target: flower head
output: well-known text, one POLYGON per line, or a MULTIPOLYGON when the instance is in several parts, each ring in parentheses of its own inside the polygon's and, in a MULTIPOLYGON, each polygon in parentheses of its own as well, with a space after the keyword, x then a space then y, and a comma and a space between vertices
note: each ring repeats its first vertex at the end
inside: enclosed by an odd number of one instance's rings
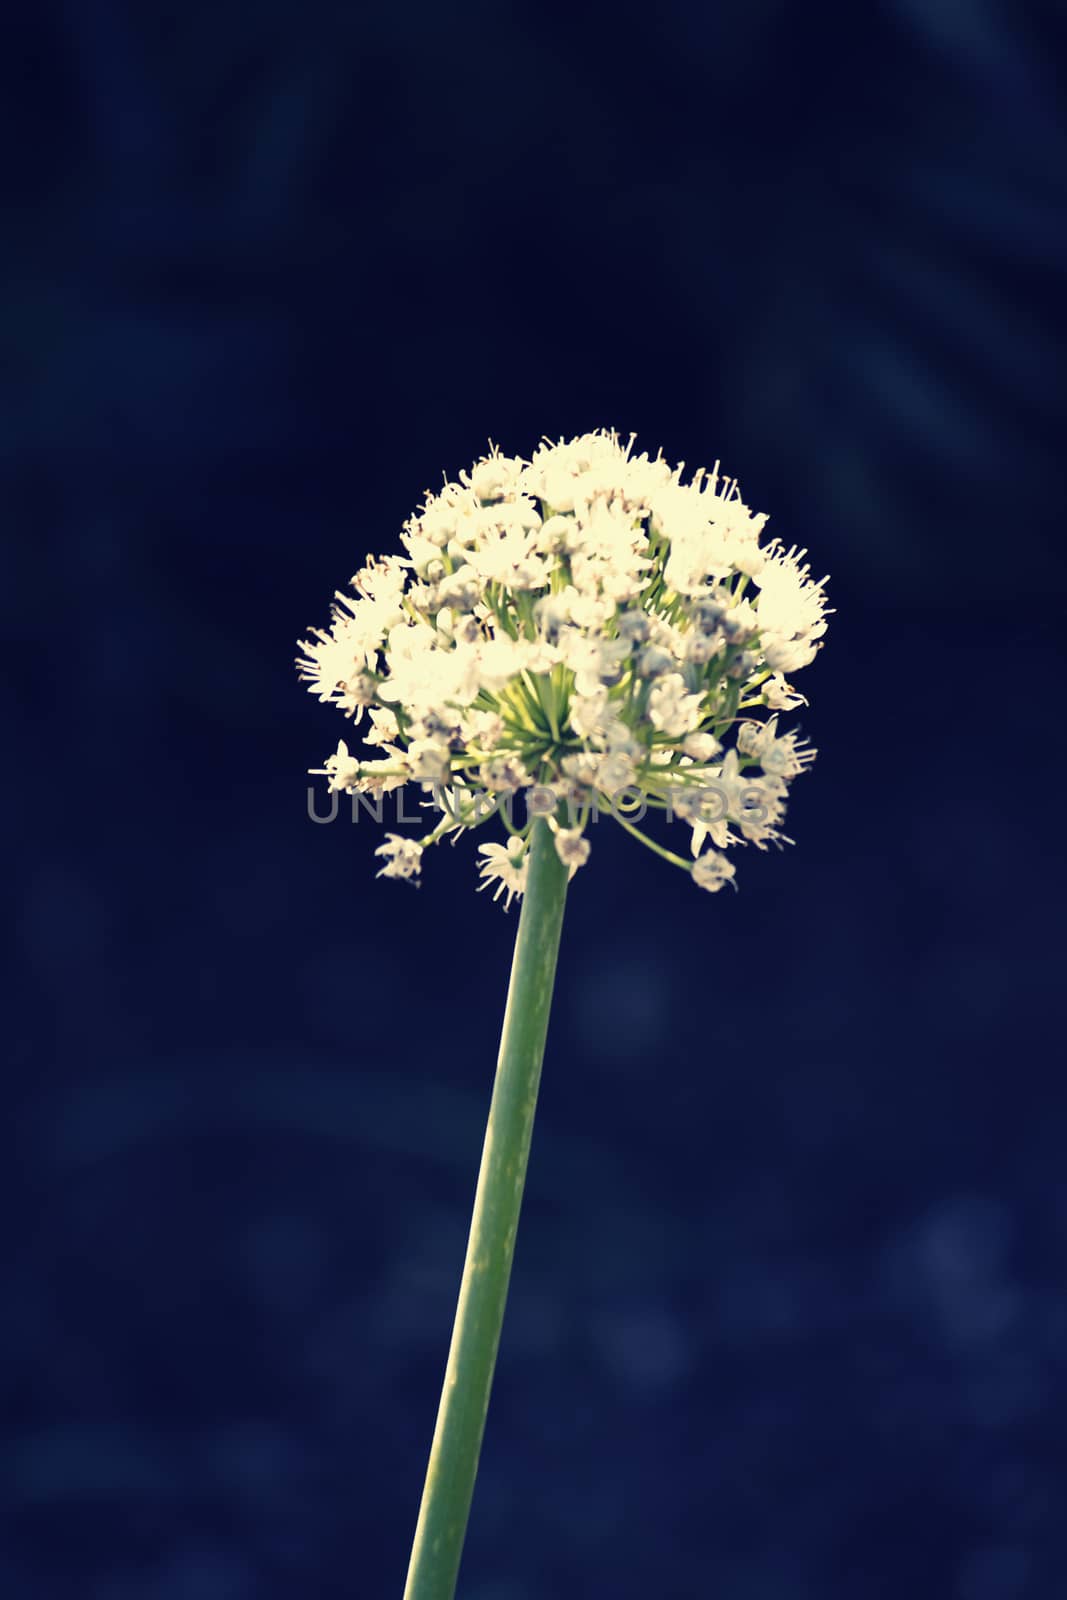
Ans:
POLYGON ((578 869, 588 861, 592 847, 579 828, 561 828, 553 817, 555 849, 560 860, 568 869, 568 877, 572 878, 578 869))
POLYGON ((813 661, 827 628, 825 580, 813 581, 802 550, 761 541, 767 518, 742 501, 736 482, 701 469, 683 482, 683 468, 634 451, 613 432, 599 431, 566 441, 543 441, 527 461, 496 450, 425 499, 401 531, 404 554, 369 559, 352 580, 353 594, 337 594, 329 628, 302 640, 299 672, 318 699, 336 704, 357 725, 366 714, 365 743, 377 756, 359 759, 342 742, 320 769, 331 789, 377 794, 409 784, 420 787, 443 820, 418 840, 391 833, 376 852, 386 860, 379 875, 414 879, 428 844, 477 826, 507 805, 509 843, 481 845, 480 877, 507 904, 524 889, 529 828, 538 814, 550 817, 557 852, 572 876, 591 854, 586 828, 604 810, 711 891, 734 879, 735 866, 723 853, 730 845, 780 843, 789 783, 809 765, 815 754, 794 732, 778 732, 778 714, 805 703, 785 677, 813 661), (692 829, 693 864, 650 842, 613 802, 623 790, 647 807, 683 818, 692 829), (509 815, 513 803, 526 804, 524 828, 509 815))
POLYGON ((478 871, 483 881, 478 887, 484 889, 495 883, 493 899, 498 900, 501 894, 505 895, 505 910, 509 909, 513 896, 522 895, 525 889, 528 869, 528 856, 525 843, 521 838, 513 836, 506 846, 498 843, 487 843, 479 846, 479 853, 485 857, 478 871))
POLYGON ((699 856, 695 862, 692 871, 694 882, 700 887, 711 892, 717 892, 725 883, 733 881, 736 871, 735 865, 724 855, 712 849, 699 856))
POLYGON ((420 872, 423 847, 418 841, 396 834, 390 833, 386 835, 386 842, 376 849, 375 854, 386 858, 386 862, 377 875, 406 879, 417 877, 420 872))

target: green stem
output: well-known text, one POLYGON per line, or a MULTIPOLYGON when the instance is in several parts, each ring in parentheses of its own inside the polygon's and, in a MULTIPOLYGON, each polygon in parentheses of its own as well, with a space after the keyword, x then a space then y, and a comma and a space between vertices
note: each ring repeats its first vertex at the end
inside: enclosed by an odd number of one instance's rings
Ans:
POLYGON ((615 810, 614 818, 623 828, 640 842, 663 859, 681 868, 687 872, 691 872, 691 863, 652 840, 629 822, 615 810))
POLYGON ((496 1073, 452 1338, 403 1600, 453 1600, 466 1530, 506 1301, 548 1026, 568 876, 556 853, 553 837, 543 817, 534 821, 527 882, 518 929, 496 1073))

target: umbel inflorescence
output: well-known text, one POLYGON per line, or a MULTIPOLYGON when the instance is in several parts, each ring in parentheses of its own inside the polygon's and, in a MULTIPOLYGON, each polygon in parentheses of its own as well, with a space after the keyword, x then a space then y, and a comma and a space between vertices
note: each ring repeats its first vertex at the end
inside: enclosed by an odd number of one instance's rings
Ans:
POLYGON ((332 790, 375 796, 411 783, 438 820, 420 837, 389 833, 376 853, 385 859, 380 875, 412 879, 429 844, 500 816, 508 841, 481 845, 481 876, 508 903, 524 889, 530 830, 538 813, 548 817, 559 855, 572 873, 589 858, 589 820, 606 814, 713 892, 735 877, 729 846, 782 842, 788 784, 815 756, 795 733, 778 731, 779 713, 805 703, 786 677, 812 662, 826 628, 825 579, 812 581, 802 550, 760 541, 767 518, 744 505, 736 482, 701 469, 683 483, 684 466, 637 454, 613 432, 599 431, 565 442, 542 442, 529 461, 493 452, 426 500, 400 533, 405 554, 371 557, 351 581, 355 594, 337 594, 329 628, 301 642, 300 674, 321 700, 336 703, 363 732, 370 753, 361 759, 342 741, 320 769, 332 790), (681 819, 691 828, 691 861, 645 836, 633 820, 653 809, 681 819))

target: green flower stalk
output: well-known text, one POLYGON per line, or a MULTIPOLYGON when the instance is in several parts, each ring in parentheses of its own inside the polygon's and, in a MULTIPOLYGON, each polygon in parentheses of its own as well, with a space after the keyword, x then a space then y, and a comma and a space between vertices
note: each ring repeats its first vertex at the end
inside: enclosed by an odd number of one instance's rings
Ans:
POLYGON ((515 948, 497 1068, 452 1339, 405 1591, 405 1600, 449 1600, 454 1593, 473 1492, 508 1290, 551 1005, 568 878, 556 853, 548 826, 542 819, 534 827, 526 887, 515 948))
POLYGON ((523 901, 500 1053, 453 1336, 406 1589, 407 1600, 450 1600, 454 1593, 504 1312, 548 1021, 567 883, 591 856, 589 828, 603 813, 708 893, 735 882, 731 846, 781 844, 789 783, 810 765, 815 753, 794 731, 779 732, 779 714, 806 703, 786 678, 815 659, 828 623, 824 580, 814 581, 799 549, 761 540, 767 518, 742 502, 737 483, 700 469, 685 483, 682 467, 634 453, 614 433, 597 432, 566 442, 543 441, 529 461, 493 452, 426 500, 400 533, 405 554, 366 559, 349 594, 338 593, 328 630, 312 629, 297 666, 313 693, 364 726, 365 755, 352 755, 344 740, 316 771, 360 803, 412 785, 437 819, 419 834, 388 833, 376 852, 384 861, 378 876, 417 882, 426 848, 500 818, 507 838, 479 846, 481 887, 523 901), (669 849, 638 826, 649 811, 680 819, 690 832, 688 857, 669 849))

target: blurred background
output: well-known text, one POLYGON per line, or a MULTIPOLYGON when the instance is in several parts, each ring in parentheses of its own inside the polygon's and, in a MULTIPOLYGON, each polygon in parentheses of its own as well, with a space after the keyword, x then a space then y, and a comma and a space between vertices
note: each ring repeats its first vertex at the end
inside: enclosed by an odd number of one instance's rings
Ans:
POLYGON ((1055 1600, 1067 1590, 1067 1196, 1063 1068, 1063 739, 1062 312, 1067 186, 1059 7, 1002 0, 907 0, 845 9, 748 0, 713 5, 458 7, 43 0, 9 21, 0 75, 6 203, 0 413, 12 956, 6 1007, 0 1589, 13 1600, 346 1600, 400 1595, 446 1351, 517 918, 476 893, 473 843, 431 855, 420 890, 374 879, 374 826, 309 822, 306 777, 347 729, 296 682, 294 645, 369 551, 389 550, 422 494, 484 453, 606 425, 694 466, 721 460, 784 540, 808 546, 838 608, 800 720, 821 758, 793 793, 790 851, 742 856, 738 893, 710 899, 607 825, 573 888, 509 1313, 460 1587, 462 1600, 900 1600, 1055 1600))

